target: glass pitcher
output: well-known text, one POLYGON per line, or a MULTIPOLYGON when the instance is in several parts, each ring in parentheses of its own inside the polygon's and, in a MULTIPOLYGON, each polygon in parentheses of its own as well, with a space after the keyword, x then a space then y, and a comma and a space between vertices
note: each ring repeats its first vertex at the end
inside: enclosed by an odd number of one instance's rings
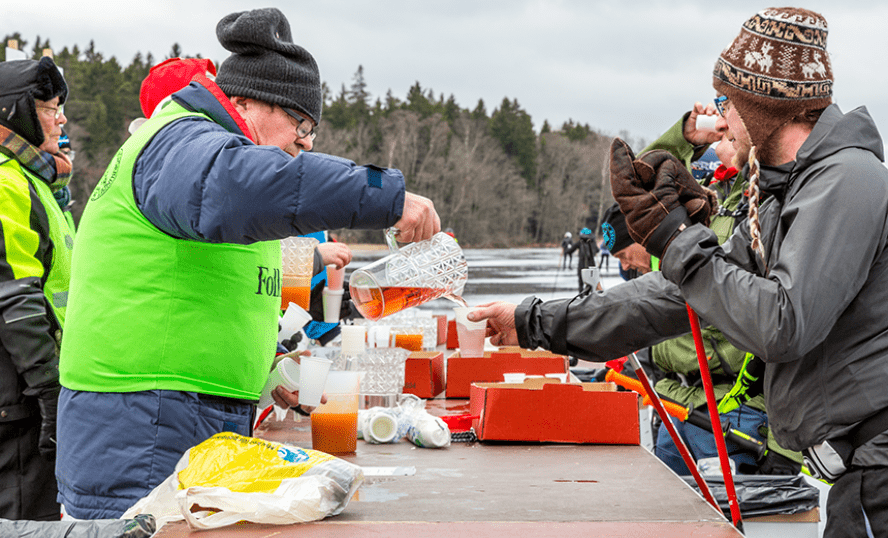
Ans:
POLYGON ((289 237, 281 240, 282 258, 282 273, 281 309, 285 311, 291 302, 308 311, 310 306, 310 296, 314 257, 314 249, 319 243, 318 239, 306 237, 289 237))
POLYGON ((395 239, 396 229, 389 229, 385 232, 388 246, 391 252, 388 256, 354 271, 350 277, 349 284, 351 298, 359 312, 366 318, 373 321, 444 296, 461 305, 465 304, 461 297, 468 275, 468 265, 462 250, 454 238, 442 232, 435 234, 432 238, 399 248, 395 239))

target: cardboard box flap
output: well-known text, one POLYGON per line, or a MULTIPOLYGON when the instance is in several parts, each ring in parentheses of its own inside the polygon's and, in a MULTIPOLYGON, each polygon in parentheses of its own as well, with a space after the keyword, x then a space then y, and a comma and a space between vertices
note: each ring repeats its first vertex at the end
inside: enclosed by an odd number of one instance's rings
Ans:
POLYGON ((640 444, 640 436, 637 393, 631 392, 617 392, 611 383, 562 384, 556 379, 527 379, 524 384, 488 383, 473 383, 471 387, 470 413, 480 417, 472 423, 480 440, 487 440, 619 444, 640 444))

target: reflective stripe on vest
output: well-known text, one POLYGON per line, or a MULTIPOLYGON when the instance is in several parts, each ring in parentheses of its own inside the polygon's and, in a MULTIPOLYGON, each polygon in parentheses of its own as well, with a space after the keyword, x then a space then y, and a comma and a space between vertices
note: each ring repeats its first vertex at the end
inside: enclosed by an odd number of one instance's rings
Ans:
POLYGON ((0 157, 0 182, 7 186, 5 210, 0 217, 3 226, 4 252, 14 278, 38 277, 42 279, 44 292, 60 326, 64 327, 69 286, 73 241, 73 232, 57 203, 48 185, 14 160, 3 161, 4 157, 0 157), (27 226, 31 224, 33 212, 42 210, 47 219, 49 238, 40 238, 38 232, 27 226), (40 239, 51 241, 52 257, 47 273, 42 260, 35 259, 40 239), (30 187, 35 191, 42 208, 33 208, 30 187), (13 227, 19 228, 13 233, 13 227))

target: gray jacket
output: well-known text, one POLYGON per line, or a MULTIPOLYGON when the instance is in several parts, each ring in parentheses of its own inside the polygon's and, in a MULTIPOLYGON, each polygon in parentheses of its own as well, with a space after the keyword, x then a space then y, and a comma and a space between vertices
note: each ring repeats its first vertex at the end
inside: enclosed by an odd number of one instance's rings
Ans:
MULTIPOLYGON (((592 360, 607 360, 690 331, 685 301, 693 307, 704 323, 717 326, 736 347, 752 351, 767 362, 765 389, 770 425, 780 445, 797 451, 843 434, 859 421, 888 406, 888 170, 883 164, 883 145, 874 123, 863 107, 844 115, 835 104, 827 109, 797 154, 797 160, 779 167, 762 167, 761 188, 772 196, 759 208, 768 267, 751 251, 747 225, 740 225, 728 241, 719 247, 715 233, 701 225, 691 226, 675 239, 661 262, 662 273, 654 273, 589 297, 543 303, 529 298, 516 311, 516 321, 522 346, 540 346, 592 360)), ((884 452, 873 447, 884 435, 857 452, 855 463, 888 462, 884 452)))

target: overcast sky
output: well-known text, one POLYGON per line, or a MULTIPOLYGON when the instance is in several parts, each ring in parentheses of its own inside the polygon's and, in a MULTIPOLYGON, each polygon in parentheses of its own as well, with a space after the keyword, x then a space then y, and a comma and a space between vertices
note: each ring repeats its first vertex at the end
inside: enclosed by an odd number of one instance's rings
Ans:
MULTIPOLYGON (((388 90, 402 100, 415 81, 438 95, 453 96, 461 107, 472 109, 483 98, 489 115, 505 97, 516 100, 530 115, 537 131, 546 119, 556 129, 569 118, 612 136, 624 131, 650 141, 670 126, 696 101, 712 100, 711 71, 719 52, 736 36, 742 23, 758 10, 773 4, 713 1, 471 0, 432 2, 420 0, 322 0, 314 3, 289 1, 277 4, 290 21, 295 41, 315 55, 323 79, 336 94, 343 84, 349 87, 360 64, 372 98, 383 98, 388 90)), ((215 24, 227 13, 276 5, 268 0, 55 1, 21 2, 4 1, 0 16, 0 36, 20 32, 31 48, 37 36, 50 39, 54 50, 77 45, 83 50, 94 39, 96 50, 127 66, 137 52, 152 53, 157 62, 168 56, 174 42, 179 44, 184 55, 201 55, 220 63, 228 55, 215 38, 215 24)), ((888 1, 808 0, 802 5, 824 14, 830 27, 827 47, 834 65, 834 100, 846 111, 866 104, 884 136, 888 136, 888 1)))

